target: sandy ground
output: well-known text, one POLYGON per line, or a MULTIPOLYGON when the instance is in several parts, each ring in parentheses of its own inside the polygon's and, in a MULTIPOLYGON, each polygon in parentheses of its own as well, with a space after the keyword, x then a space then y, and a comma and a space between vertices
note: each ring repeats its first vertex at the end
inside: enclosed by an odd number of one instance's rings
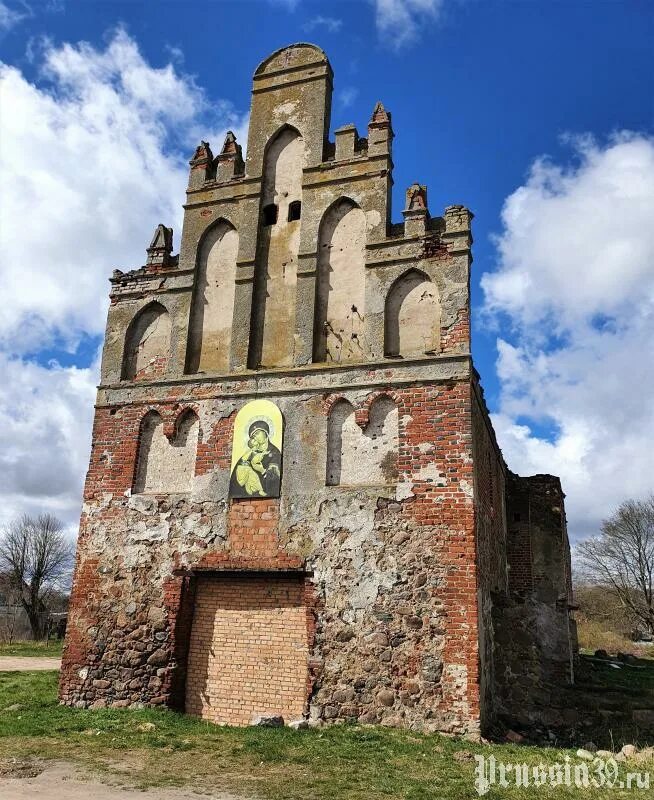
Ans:
POLYGON ((25 657, 3 656, 0 659, 0 672, 5 671, 26 671, 59 670, 61 666, 61 659, 57 658, 41 657, 25 657))
POLYGON ((247 800, 246 798, 222 793, 212 793, 207 786, 207 792, 201 794, 188 790, 153 789, 146 791, 109 786, 77 773, 73 765, 65 763, 50 765, 38 775, 31 776, 28 769, 23 777, 0 777, 0 799, 5 800, 91 800, 157 800, 247 800))

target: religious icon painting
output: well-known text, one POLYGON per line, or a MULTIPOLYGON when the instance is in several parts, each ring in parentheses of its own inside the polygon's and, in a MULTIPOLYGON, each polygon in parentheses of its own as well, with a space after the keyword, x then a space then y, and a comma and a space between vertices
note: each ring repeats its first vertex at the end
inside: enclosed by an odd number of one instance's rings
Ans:
POLYGON ((283 433, 283 417, 277 406, 269 400, 257 399, 246 404, 237 414, 235 420, 232 447, 231 474, 229 498, 256 498, 263 497, 276 498, 280 496, 282 465, 283 433))

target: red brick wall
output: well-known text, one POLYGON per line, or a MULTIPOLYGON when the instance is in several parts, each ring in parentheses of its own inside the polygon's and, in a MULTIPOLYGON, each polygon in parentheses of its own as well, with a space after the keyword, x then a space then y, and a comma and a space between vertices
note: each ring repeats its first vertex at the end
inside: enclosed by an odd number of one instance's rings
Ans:
POLYGON ((533 587, 532 552, 531 546, 529 484, 526 479, 510 474, 507 483, 507 559, 509 567, 509 587, 512 592, 523 592, 530 591, 533 587))
POLYGON ((467 307, 459 310, 457 317, 456 322, 448 328, 441 329, 441 344, 442 352, 469 352, 470 346, 470 327, 469 308, 467 307))
POLYGON ((431 543, 446 569, 446 578, 437 596, 445 608, 445 641, 443 653, 444 666, 442 682, 443 704, 458 709, 460 714, 475 719, 479 716, 479 679, 476 552, 472 495, 473 477, 471 408, 471 392, 469 383, 453 383, 436 386, 407 388, 392 393, 399 405, 400 419, 409 419, 401 428, 400 453, 398 463, 400 475, 412 476, 414 499, 405 504, 403 513, 433 531, 431 543), (414 477, 434 462, 439 468, 445 480, 444 486, 414 477), (424 443, 433 443, 435 449, 426 452, 424 443), (460 686, 465 686, 463 697, 460 686))

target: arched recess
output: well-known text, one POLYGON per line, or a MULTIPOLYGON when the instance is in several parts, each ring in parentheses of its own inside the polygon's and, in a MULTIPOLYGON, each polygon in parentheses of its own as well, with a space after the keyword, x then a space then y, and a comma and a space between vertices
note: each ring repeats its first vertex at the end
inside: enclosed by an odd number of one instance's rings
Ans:
POLYGON ((129 325, 126 333, 121 378, 125 380, 134 380, 154 378, 164 375, 167 370, 170 347, 171 328, 170 315, 163 305, 157 302, 152 302, 138 312, 129 325))
POLYGON ((301 219, 289 218, 289 204, 302 201, 302 173, 305 157, 303 138, 295 128, 284 126, 269 141, 265 152, 260 213, 256 271, 250 335, 250 350, 248 363, 251 368, 262 366, 287 366, 292 364, 294 339, 296 282, 301 219), (272 206, 276 206, 276 213, 272 213, 272 206))
POLYGON ((349 431, 352 425, 357 425, 354 418, 355 410, 347 400, 341 399, 331 409, 328 420, 327 433, 327 452, 326 485, 339 485, 346 482, 343 478, 343 448, 344 428, 347 421, 349 431))
POLYGON ((163 418, 155 411, 149 411, 144 417, 140 425, 138 452, 133 489, 134 493, 181 493, 190 491, 194 475, 199 431, 199 421, 196 413, 189 409, 178 418, 173 440, 169 441, 164 432, 163 418))
POLYGON ((229 361, 233 319, 236 267, 239 243, 238 233, 227 220, 219 220, 206 231, 199 246, 189 329, 186 373, 225 371, 229 369, 229 361))
POLYGON ((417 356, 440 351, 440 300, 437 288, 425 273, 415 269, 411 269, 399 277, 390 288, 385 304, 385 317, 384 350, 386 356, 417 356))
POLYGON ((358 205, 348 198, 341 198, 324 213, 319 230, 314 325, 313 362, 331 361, 340 362, 361 360, 365 357, 364 338, 365 264, 366 220, 364 213, 358 205))
POLYGON ((326 479, 327 485, 383 485, 396 483, 397 478, 398 436, 399 420, 398 409, 390 397, 382 394, 370 406, 368 426, 363 431, 356 422, 354 407, 346 400, 339 400, 331 410, 328 421, 327 462, 326 479))

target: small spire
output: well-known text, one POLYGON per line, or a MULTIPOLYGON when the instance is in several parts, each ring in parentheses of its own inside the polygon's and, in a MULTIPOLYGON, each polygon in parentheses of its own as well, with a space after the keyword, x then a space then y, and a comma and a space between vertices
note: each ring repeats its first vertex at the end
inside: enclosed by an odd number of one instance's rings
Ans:
POLYGON ((375 106, 371 117, 370 124, 390 124, 391 116, 389 112, 387 112, 384 106, 381 101, 378 101, 375 106))
POLYGON ((231 130, 227 131, 221 153, 221 155, 230 155, 238 153, 238 147, 236 137, 234 133, 231 130))
POLYGON ((196 149, 190 163, 191 166, 198 166, 210 163, 213 161, 213 155, 209 143, 205 141, 201 141, 200 145, 196 149))
POLYGON ((427 210, 427 187, 416 182, 411 185, 407 190, 406 195, 406 200, 405 211, 427 210))
POLYGON ((216 172, 215 177, 219 183, 231 180, 243 174, 244 170, 244 164, 241 145, 238 144, 235 134, 230 129, 226 134, 222 149, 216 160, 216 172))
POLYGON ((173 241, 173 229, 165 227, 163 224, 159 224, 156 229, 152 239, 150 245, 147 249, 147 260, 146 264, 149 266, 168 266, 171 261, 171 257, 173 241))

